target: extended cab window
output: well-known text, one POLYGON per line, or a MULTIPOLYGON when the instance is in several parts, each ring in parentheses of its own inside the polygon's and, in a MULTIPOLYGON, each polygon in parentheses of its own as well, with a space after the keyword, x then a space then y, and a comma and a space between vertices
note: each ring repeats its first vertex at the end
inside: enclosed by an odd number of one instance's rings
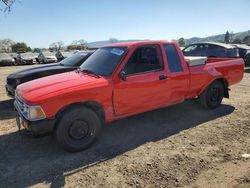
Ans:
POLYGON ((182 70, 181 62, 179 56, 179 55, 174 45, 170 44, 166 44, 165 46, 164 44, 165 51, 167 58, 169 68, 171 72, 181 72, 182 70))
POLYGON ((136 49, 128 61, 123 70, 124 71, 126 75, 130 75, 135 74, 146 72, 161 70, 163 69, 163 62, 161 58, 160 51, 160 49, 158 45, 146 45, 148 46, 143 46, 136 49))

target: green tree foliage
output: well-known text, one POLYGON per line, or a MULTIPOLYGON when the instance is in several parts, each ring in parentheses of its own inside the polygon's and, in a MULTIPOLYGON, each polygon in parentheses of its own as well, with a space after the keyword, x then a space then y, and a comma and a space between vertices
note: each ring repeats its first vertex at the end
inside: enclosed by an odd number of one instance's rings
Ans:
POLYGON ((249 35, 245 37, 244 36, 243 42, 249 44, 250 44, 250 35, 249 35))
POLYGON ((185 39, 184 38, 180 38, 178 41, 178 42, 181 47, 185 47, 186 43, 185 45, 185 39))
POLYGON ((17 42, 19 43, 14 44, 11 46, 12 50, 12 52, 19 52, 20 51, 25 52, 32 51, 32 50, 28 45, 27 47, 26 43, 22 42, 17 42))
POLYGON ((67 50, 83 50, 86 48, 84 46, 80 45, 69 45, 67 48, 67 50))
POLYGON ((228 44, 230 41, 230 35, 228 31, 227 31, 224 38, 224 42, 228 44))
POLYGON ((241 44, 242 43, 241 39, 237 38, 235 39, 234 39, 232 43, 235 44, 241 44))
POLYGON ((11 46, 16 43, 12 40, 8 38, 6 39, 4 39, 0 40, 0 47, 1 51, 7 52, 11 52, 11 46))
POLYGON ((118 41, 118 39, 114 38, 110 38, 109 41, 111 43, 117 43, 118 41))
POLYGON ((11 12, 13 5, 14 4, 16 0, 1 0, 0 11, 5 12, 9 12, 7 13, 11 12))

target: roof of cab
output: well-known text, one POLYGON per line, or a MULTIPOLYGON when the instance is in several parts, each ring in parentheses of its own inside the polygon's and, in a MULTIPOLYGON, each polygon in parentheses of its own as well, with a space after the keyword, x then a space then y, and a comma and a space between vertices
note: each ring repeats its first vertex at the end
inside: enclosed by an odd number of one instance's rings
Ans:
POLYGON ((143 45, 152 44, 160 44, 171 43, 175 43, 173 42, 166 41, 160 40, 146 40, 142 41, 138 41, 128 42, 114 43, 106 45, 105 47, 114 47, 112 46, 116 47, 114 46, 118 47, 119 45, 119 47, 126 46, 128 47, 133 46, 143 45))

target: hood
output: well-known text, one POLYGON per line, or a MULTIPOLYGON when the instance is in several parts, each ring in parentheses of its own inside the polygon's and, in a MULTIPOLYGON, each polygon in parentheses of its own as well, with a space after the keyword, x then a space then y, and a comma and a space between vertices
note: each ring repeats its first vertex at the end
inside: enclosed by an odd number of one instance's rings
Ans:
POLYGON ((26 61, 31 60, 35 59, 35 57, 21 57, 22 60, 28 60, 26 61))
POLYGON ((56 59, 56 57, 54 56, 45 56, 46 58, 51 59, 56 59))
POLYGON ((10 74, 7 78, 10 79, 18 79, 31 75, 38 73, 44 72, 46 71, 57 70, 61 68, 64 68, 64 66, 63 66, 58 63, 57 64, 41 66, 33 68, 27 69, 20 71, 10 74))
POLYGON ((71 71, 73 72, 68 72, 60 74, 50 76, 42 78, 27 82, 18 86, 16 92, 18 96, 22 99, 27 102, 33 103, 42 98, 51 97, 66 94, 77 91, 86 89, 86 90, 99 87, 106 86, 108 85, 108 81, 104 78, 103 77, 97 78, 90 75, 85 74, 81 73, 77 73, 76 71, 71 71))
POLYGON ((14 59, 10 57, 9 58, 7 57, 3 57, 5 58, 0 58, 0 61, 14 61, 14 59))

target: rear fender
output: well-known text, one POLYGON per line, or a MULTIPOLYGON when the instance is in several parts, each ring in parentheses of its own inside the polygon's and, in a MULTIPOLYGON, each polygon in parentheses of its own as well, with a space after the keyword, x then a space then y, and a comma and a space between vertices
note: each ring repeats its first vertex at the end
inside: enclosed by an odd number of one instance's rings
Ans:
POLYGON ((229 92, 228 85, 229 87, 227 79, 223 77, 222 73, 221 73, 214 68, 210 70, 209 73, 211 77, 210 76, 210 81, 206 82, 208 83, 204 85, 201 89, 199 93, 199 97, 209 86, 210 85, 216 80, 217 80, 221 81, 224 87, 224 97, 229 98, 229 92))

